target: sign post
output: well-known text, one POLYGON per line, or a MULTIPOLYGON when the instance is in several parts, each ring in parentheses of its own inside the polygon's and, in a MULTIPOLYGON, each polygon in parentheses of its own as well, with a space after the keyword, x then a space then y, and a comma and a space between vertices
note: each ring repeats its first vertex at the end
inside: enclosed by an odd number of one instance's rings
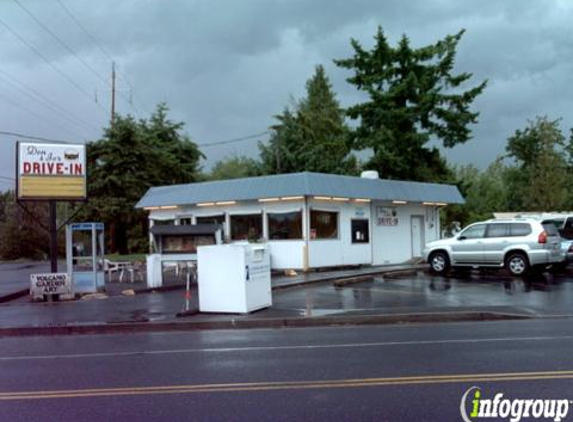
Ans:
POLYGON ((82 144, 66 144, 18 142, 16 154, 17 162, 16 169, 17 173, 16 196, 18 203, 26 201, 49 201, 50 264, 52 273, 57 273, 58 269, 57 256, 57 201, 85 201, 87 197, 86 170, 86 147, 82 144))
POLYGON ((50 247, 50 253, 51 273, 58 273, 57 250, 57 216, 56 201, 49 201, 49 225, 50 247))

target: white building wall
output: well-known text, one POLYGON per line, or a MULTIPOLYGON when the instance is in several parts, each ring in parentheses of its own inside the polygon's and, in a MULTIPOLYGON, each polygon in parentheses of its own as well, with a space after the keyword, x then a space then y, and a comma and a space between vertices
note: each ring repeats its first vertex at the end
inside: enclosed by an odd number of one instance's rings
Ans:
POLYGON ((344 265, 348 265, 371 264, 371 253, 372 237, 370 234, 370 242, 365 244, 353 244, 351 237, 351 221, 353 218, 370 220, 370 207, 368 203, 325 201, 310 199, 308 201, 309 209, 315 208, 321 210, 338 212, 338 239, 309 239, 309 266, 313 268, 344 265))
POLYGON ((322 201, 309 198, 306 210, 304 200, 264 203, 256 201, 234 205, 199 207, 195 206, 181 206, 174 210, 155 210, 150 212, 150 219, 166 220, 170 219, 191 218, 194 224, 198 216, 226 215, 225 235, 230 236, 229 216, 233 214, 242 214, 263 212, 263 230, 271 252, 271 265, 273 269, 303 269, 305 265, 305 246, 308 242, 308 267, 315 268, 343 265, 378 265, 399 263, 412 259, 412 235, 411 222, 412 216, 423 216, 423 243, 438 239, 440 231, 438 207, 418 204, 394 205, 388 202, 357 203, 351 202, 322 201), (303 209, 303 240, 268 240, 268 227, 266 216, 267 212, 289 212, 303 209), (338 212, 338 239, 310 239, 310 208, 338 212), (369 219, 370 242, 366 244, 353 244, 351 237, 351 219, 369 219), (378 224, 377 207, 395 208, 398 224, 394 226, 378 224))
POLYGON ((388 202, 373 202, 371 209, 372 214, 373 250, 373 265, 379 265, 399 263, 412 259, 414 255, 413 251, 420 248, 413 248, 413 242, 420 242, 422 249, 424 244, 439 238, 439 213, 437 207, 418 204, 395 205, 388 202), (382 207, 396 211, 397 225, 389 225, 379 224, 378 219, 378 207, 382 207), (422 239, 413 239, 412 224, 412 217, 420 216, 423 221, 423 230, 421 230, 422 239))

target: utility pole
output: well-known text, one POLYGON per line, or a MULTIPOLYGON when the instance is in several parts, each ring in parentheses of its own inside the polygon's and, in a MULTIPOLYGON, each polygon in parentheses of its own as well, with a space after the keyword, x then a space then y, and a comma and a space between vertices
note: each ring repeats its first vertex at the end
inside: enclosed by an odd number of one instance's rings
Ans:
POLYGON ((115 80, 116 76, 115 71, 115 63, 116 62, 112 61, 112 81, 111 102, 111 112, 110 127, 113 132, 115 117, 115 80))

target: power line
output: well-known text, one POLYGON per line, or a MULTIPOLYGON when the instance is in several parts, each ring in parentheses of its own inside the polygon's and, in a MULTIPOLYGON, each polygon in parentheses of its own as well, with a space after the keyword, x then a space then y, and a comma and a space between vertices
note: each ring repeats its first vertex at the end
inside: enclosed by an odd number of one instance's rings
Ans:
POLYGON ((97 41, 87 30, 79 21, 71 11, 59 0, 55 0, 60 6, 68 15, 74 22, 87 36, 102 53, 104 55, 112 62, 115 60, 111 56, 97 41))
MULTIPOLYGON (((260 133, 223 141, 206 144, 197 144, 198 147, 205 147, 212 146, 221 145, 244 141, 262 136, 270 133, 269 131, 265 131, 260 133)), ((52 139, 40 137, 29 135, 8 131, 0 131, 0 135, 4 135, 43 141, 47 142, 70 143, 76 143, 59 139, 52 139)))
POLYGON ((8 131, 1 131, 0 129, 0 135, 4 135, 19 138, 23 138, 35 140, 45 142, 61 143, 70 144, 75 144, 78 142, 72 142, 64 140, 58 139, 53 139, 24 134, 8 131))
POLYGON ((0 174, 0 179, 2 180, 11 181, 9 182, 14 182, 15 180, 16 179, 12 177, 2 176, 0 174))
POLYGON ((31 110, 15 101, 0 94, 0 99, 1 99, 14 107, 18 108, 34 116, 39 119, 44 121, 52 125, 55 124, 66 131, 76 133, 74 134, 80 137, 83 136, 73 129, 69 127, 64 126, 59 123, 52 121, 45 117, 31 110))
POLYGON ((98 131, 99 129, 89 123, 84 121, 70 112, 66 110, 28 85, 12 75, 0 69, 0 77, 6 82, 20 91, 29 98, 30 98, 70 122, 85 130, 87 128, 98 131))
MULTIPOLYGON (((0 25, 4 26, 11 34, 17 38, 26 45, 55 71, 59 74, 77 89, 81 92, 92 102, 91 95, 68 75, 56 66, 44 55, 35 47, 21 36, 13 29, 0 18, 0 25)), ((105 109, 100 105, 96 103, 99 108, 106 113, 107 113, 105 109)))
POLYGON ((197 144, 198 147, 208 147, 228 144, 245 141, 250 139, 257 138, 270 133, 269 131, 266 131, 259 133, 229 140, 216 142, 211 143, 197 144))
POLYGON ((104 84, 109 85, 109 81, 98 72, 90 65, 84 60, 67 44, 51 30, 31 12, 28 8, 21 4, 19 0, 13 0, 14 4, 15 3, 29 16, 42 28, 47 32, 66 50, 71 54, 79 61, 93 74, 102 81, 104 84))
MULTIPOLYGON (((116 61, 111 55, 96 39, 85 27, 77 18, 71 11, 61 0, 55 0, 71 19, 84 33, 92 42, 99 50, 100 52, 112 62, 116 61)), ((124 73, 120 70, 118 70, 118 72, 130 88, 132 93, 138 100, 140 104, 143 108, 147 108, 141 100, 138 95, 134 90, 133 86, 127 79, 124 73)), ((130 99, 125 98, 125 96, 121 93, 119 94, 133 107, 136 112, 140 114, 139 112, 130 99)))

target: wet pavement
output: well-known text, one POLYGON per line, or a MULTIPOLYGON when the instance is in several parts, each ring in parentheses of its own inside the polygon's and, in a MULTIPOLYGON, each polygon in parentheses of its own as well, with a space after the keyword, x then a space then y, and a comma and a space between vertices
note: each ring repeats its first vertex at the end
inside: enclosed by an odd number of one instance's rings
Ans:
MULTIPOLYGON (((114 294, 106 298, 60 302, 33 303, 26 297, 0 305, 0 328, 35 327, 48 327, 132 323, 180 323, 186 321, 267 320, 279 318, 296 318, 337 317, 345 315, 382 315, 472 312, 490 312, 533 317, 573 316, 573 274, 555 276, 549 273, 539 274, 523 279, 512 278, 500 273, 471 272, 444 277, 432 276, 420 271, 410 271, 411 275, 397 275, 376 276, 369 281, 338 286, 332 282, 333 273, 316 273, 327 280, 273 290, 273 307, 246 315, 228 314, 197 314, 180 318, 175 315, 185 309, 185 291, 181 289, 150 293, 136 292, 146 287, 144 283, 108 283, 108 292, 114 294), (121 296, 123 289, 136 289, 135 296, 121 296)), ((190 308, 196 310, 198 306, 198 293, 195 286, 191 291, 190 308)))
MULTIPOLYGON (((20 262, 0 263, 0 296, 13 293, 20 290, 25 289, 30 287, 30 274, 50 272, 50 263, 46 261, 24 261, 20 262)), ((65 270, 65 261, 59 261, 58 264, 59 268, 65 270)))

